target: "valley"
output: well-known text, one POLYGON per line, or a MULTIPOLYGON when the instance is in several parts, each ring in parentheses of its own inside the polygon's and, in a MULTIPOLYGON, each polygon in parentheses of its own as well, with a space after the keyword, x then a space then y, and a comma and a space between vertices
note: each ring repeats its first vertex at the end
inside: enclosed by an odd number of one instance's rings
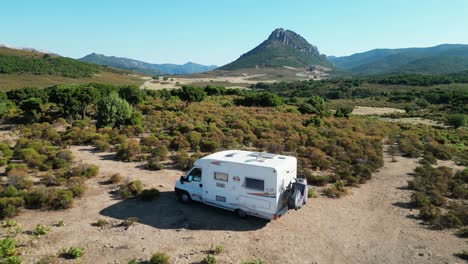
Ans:
POLYGON ((57 264, 88 263, 119 264, 227 264, 466 263, 468 256, 468 47, 464 27, 468 5, 462 1, 444 4, 387 1, 342 3, 299 1, 217 1, 150 1, 134 5, 117 1, 90 1, 51 3, 46 1, 28 3, 6 2, 0 22, 5 25, 0 43, 0 264, 57 264))

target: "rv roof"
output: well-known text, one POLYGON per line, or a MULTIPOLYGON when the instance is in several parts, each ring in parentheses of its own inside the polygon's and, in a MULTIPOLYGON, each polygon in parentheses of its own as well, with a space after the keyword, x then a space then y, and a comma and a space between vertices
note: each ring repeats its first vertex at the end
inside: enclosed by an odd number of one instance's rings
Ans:
POLYGON ((276 167, 283 164, 287 160, 294 159, 294 157, 275 154, 263 152, 256 152, 240 150, 227 150, 225 151, 217 152, 204 157, 200 160, 227 161, 237 163, 242 163, 254 165, 266 167, 276 167))

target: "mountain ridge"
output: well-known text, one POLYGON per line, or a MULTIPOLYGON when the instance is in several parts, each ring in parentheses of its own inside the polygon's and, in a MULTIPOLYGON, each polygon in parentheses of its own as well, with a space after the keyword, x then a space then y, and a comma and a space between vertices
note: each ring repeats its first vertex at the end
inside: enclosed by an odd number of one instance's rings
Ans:
POLYGON ((387 49, 374 49, 369 51, 357 53, 347 56, 338 57, 329 55, 328 59, 332 61, 336 67, 346 70, 354 74, 365 75, 399 73, 408 73, 431 74, 460 72, 468 69, 468 45, 462 44, 443 44, 432 47, 387 49))
POLYGON ((203 65, 191 62, 188 62, 184 64, 170 64, 172 63, 156 64, 150 63, 124 57, 110 56, 95 53, 91 53, 79 59, 81 61, 102 65, 104 65, 116 68, 134 71, 149 75, 176 74, 188 74, 199 73, 209 71, 218 67, 214 65, 203 65))
POLYGON ((277 28, 271 33, 267 39, 253 49, 242 55, 236 60, 221 67, 218 69, 229 71, 250 68, 257 68, 261 67, 266 68, 290 67, 305 68, 309 68, 317 65, 327 67, 333 67, 332 63, 330 63, 325 55, 319 53, 318 48, 310 43, 300 35, 290 30, 286 30, 282 28, 277 28))

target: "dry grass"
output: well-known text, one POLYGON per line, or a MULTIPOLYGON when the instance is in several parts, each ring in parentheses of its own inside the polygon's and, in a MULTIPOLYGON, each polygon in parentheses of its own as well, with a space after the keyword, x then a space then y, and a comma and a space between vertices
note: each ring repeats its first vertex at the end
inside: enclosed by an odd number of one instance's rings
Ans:
POLYGON ((9 90, 27 87, 47 87, 62 84, 69 84, 98 83, 103 83, 115 85, 123 85, 127 84, 140 85, 144 82, 142 76, 130 74, 120 74, 103 71, 90 77, 82 78, 71 78, 55 75, 45 75, 23 74, 0 74, 0 90, 9 90))

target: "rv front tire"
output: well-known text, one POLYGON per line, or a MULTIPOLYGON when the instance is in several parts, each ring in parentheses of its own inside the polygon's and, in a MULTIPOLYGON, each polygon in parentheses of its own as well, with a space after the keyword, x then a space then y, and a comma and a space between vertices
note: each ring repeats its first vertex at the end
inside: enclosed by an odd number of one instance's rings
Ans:
POLYGON ((191 199, 190 195, 186 192, 182 192, 179 194, 180 200, 183 203, 188 203, 192 200, 191 199))

